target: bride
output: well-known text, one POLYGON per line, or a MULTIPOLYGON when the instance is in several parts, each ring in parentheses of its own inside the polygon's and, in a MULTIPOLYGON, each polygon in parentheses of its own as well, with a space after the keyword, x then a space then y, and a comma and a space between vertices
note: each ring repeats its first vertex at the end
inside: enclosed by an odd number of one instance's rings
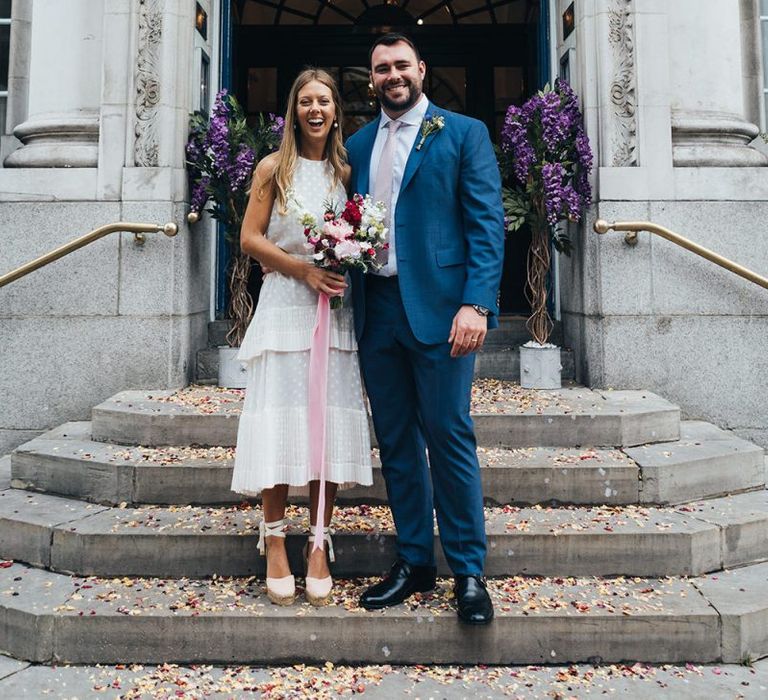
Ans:
POLYGON ((330 524, 337 487, 372 484, 368 422, 363 401, 350 301, 331 313, 330 344, 328 360, 325 455, 326 486, 324 499, 319 498, 320 475, 312 465, 309 435, 309 371, 310 347, 319 293, 335 297, 349 293, 344 276, 315 267, 305 245, 303 228, 293 210, 296 204, 322 221, 326 202, 344 205, 350 172, 341 135, 342 111, 338 87, 326 71, 308 68, 298 75, 289 93, 283 142, 277 152, 263 159, 257 166, 241 232, 241 249, 271 271, 264 280, 256 309, 237 358, 247 362, 248 372, 244 406, 239 424, 232 490, 250 496, 260 495, 264 506, 258 547, 267 560, 267 594, 274 603, 287 606, 295 600, 295 579, 291 574, 285 548, 284 515, 288 494, 309 494, 311 528, 305 552, 306 560, 305 598, 314 605, 324 605, 331 598, 332 584, 326 553, 333 559, 330 524), (325 501, 321 532, 316 532, 318 502, 325 501))

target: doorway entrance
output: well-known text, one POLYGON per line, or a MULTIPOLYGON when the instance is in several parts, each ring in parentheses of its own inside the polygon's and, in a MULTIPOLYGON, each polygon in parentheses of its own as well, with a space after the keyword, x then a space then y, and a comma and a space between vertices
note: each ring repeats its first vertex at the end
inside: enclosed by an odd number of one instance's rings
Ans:
MULTIPOLYGON (((250 119, 255 120, 260 113, 283 113, 292 80, 305 65, 324 67, 338 79, 345 110, 344 134, 348 136, 376 116, 379 107, 369 84, 367 55, 374 36, 389 31, 402 31, 414 38, 428 67, 424 91, 436 105, 471 116, 485 122, 494 141, 498 140, 507 106, 521 103, 548 80, 546 0, 385 0, 247 0, 232 0, 231 34, 229 87, 244 107, 250 119)), ((505 246, 505 262, 501 290, 501 312, 527 314, 529 310, 524 294, 526 253, 530 236, 524 230, 508 237, 505 246)))

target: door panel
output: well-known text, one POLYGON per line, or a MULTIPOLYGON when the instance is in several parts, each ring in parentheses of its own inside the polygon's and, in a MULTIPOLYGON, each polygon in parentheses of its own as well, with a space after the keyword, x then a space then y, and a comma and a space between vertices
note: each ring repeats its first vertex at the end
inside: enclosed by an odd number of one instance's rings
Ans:
MULTIPOLYGON (((409 26, 405 28, 420 48, 428 67, 424 91, 439 106, 480 119, 486 124, 495 142, 498 138, 508 104, 521 104, 534 85, 539 34, 535 24, 490 24, 480 22, 487 4, 470 0, 452 1, 452 7, 466 13, 459 26, 450 20, 425 26, 409 26)), ((315 25, 303 26, 304 19, 292 14, 290 26, 253 24, 238 27, 235 32, 237 69, 232 73, 238 78, 234 90, 253 120, 261 112, 283 113, 292 80, 307 65, 322 66, 334 75, 339 84, 345 109, 344 135, 348 136, 373 118, 378 113, 378 104, 370 89, 367 62, 369 47, 379 28, 367 26, 340 26, 324 9, 315 25)), ((528 313, 529 306, 524 296, 525 262, 530 233, 524 230, 509 236, 505 243, 505 265, 501 288, 501 307, 503 312, 528 313)), ((353 15, 355 0, 345 0, 346 5, 334 1, 334 6, 353 15)), ((293 4, 297 10, 302 3, 294 0, 293 4)), ((416 11, 412 0, 408 11, 416 11)))

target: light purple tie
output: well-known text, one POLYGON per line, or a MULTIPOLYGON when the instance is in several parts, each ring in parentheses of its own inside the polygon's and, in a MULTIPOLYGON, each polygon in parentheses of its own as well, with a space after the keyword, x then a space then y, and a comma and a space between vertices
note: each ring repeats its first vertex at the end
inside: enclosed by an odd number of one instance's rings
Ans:
MULTIPOLYGON (((396 145, 396 133, 403 123, 393 119, 384 126, 388 129, 388 134, 380 157, 373 192, 373 200, 382 202, 386 208, 385 224, 390 230, 390 241, 392 235, 391 230, 392 214, 391 210, 394 156, 396 145)), ((389 250, 382 250, 377 253, 376 259, 383 265, 387 265, 389 250)))

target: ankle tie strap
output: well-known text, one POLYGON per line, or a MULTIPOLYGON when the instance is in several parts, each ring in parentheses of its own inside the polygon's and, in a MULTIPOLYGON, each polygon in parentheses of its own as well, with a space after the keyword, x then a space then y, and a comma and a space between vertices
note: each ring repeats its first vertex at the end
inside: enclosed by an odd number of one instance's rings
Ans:
MULTIPOLYGON (((324 542, 326 542, 328 546, 328 552, 330 560, 333 564, 335 561, 335 557, 333 547, 332 538, 331 536, 335 533, 328 527, 323 527, 323 536, 324 542)), ((316 525, 310 525, 310 540, 315 540, 316 536, 316 525)))
POLYGON ((286 536, 284 531, 285 523, 284 519, 272 522, 266 522, 263 518, 259 526, 259 533, 258 550, 261 555, 265 555, 266 549, 266 544, 265 540, 266 536, 270 536, 284 538, 286 536))

